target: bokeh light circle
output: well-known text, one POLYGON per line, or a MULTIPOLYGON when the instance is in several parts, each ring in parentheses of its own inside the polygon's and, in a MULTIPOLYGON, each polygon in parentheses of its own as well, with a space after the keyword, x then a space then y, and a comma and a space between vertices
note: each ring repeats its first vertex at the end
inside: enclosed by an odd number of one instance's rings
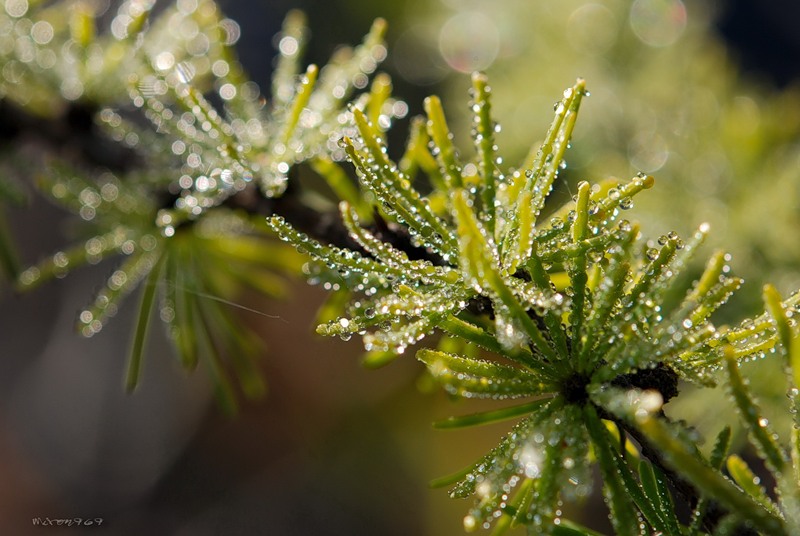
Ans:
POLYGON ((615 42, 619 33, 619 25, 618 20, 614 13, 602 4, 590 3, 582 6, 572 12, 567 21, 567 38, 572 46, 580 52, 596 55, 606 52, 615 42))
POLYGON ((628 154, 629 160, 633 168, 647 173, 653 173, 661 169, 666 163, 669 157, 669 148, 667 143, 662 136, 654 132, 641 132, 634 137, 630 142, 628 148, 628 154))
POLYGON ((497 57, 500 47, 500 36, 497 26, 492 19, 479 12, 462 12, 450 18, 443 26, 439 34, 439 49, 442 56, 450 67, 458 71, 465 73, 486 69, 497 57))
POLYGON ((682 35, 687 23, 687 9, 681 0, 637 0, 631 5, 630 16, 630 26, 636 36, 645 44, 655 47, 662 47, 671 45, 682 35))

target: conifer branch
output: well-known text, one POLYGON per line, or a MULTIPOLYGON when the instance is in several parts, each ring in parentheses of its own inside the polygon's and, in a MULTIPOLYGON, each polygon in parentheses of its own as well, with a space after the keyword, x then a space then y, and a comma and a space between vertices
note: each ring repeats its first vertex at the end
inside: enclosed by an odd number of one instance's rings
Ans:
MULTIPOLYGON (((152 3, 124 2, 106 30, 97 28, 98 15, 84 6, 67 13, 67 4, 6 3, 0 22, 35 17, 38 31, 3 48, 5 67, 0 89, 5 109, 26 110, 18 121, 45 131, 66 116, 69 135, 76 119, 90 135, 114 141, 123 149, 115 165, 90 157, 50 164, 39 180, 43 192, 88 224, 89 237, 18 273, 4 234, 0 231, 0 259, 20 290, 29 290, 81 266, 117 256, 122 259, 77 322, 80 333, 91 337, 115 314, 123 299, 143 285, 126 381, 129 391, 137 386, 146 350, 146 334, 156 310, 173 341, 181 364, 190 370, 204 363, 216 386, 222 406, 234 411, 239 397, 258 398, 267 388, 257 368, 262 340, 236 320, 228 306, 241 289, 280 298, 286 278, 302 274, 336 292, 316 332, 345 340, 361 336, 371 365, 382 365, 411 349, 448 394, 465 398, 514 399, 515 403, 442 421, 440 429, 517 419, 501 442, 471 467, 436 482, 452 486, 451 497, 475 499, 463 521, 464 529, 493 528, 497 535, 522 525, 532 534, 593 534, 561 516, 561 502, 581 500, 591 492, 593 464, 600 468, 602 490, 618 534, 795 534, 800 528, 800 431, 782 441, 767 422, 739 366, 742 362, 776 352, 786 368, 789 409, 798 420, 800 346, 795 318, 800 311, 800 293, 783 298, 773 286, 764 288, 765 312, 731 327, 715 324, 716 314, 744 282, 731 274, 726 252, 714 252, 695 282, 685 283, 690 264, 710 229, 705 223, 685 241, 672 231, 649 241, 639 225, 621 217, 636 196, 654 186, 655 178, 640 172, 628 181, 578 182, 574 199, 556 208, 548 198, 561 170, 587 92, 582 78, 564 91, 542 143, 514 170, 499 161, 488 76, 472 75, 473 151, 459 151, 439 97, 425 99, 425 117, 412 120, 407 144, 398 162, 390 158, 386 132, 400 112, 387 75, 376 75, 370 89, 358 95, 385 56, 385 21, 378 20, 358 47, 341 49, 325 67, 300 65, 306 34, 302 15, 292 11, 284 24, 270 98, 262 97, 234 57, 235 23, 222 17, 211 0, 202 0, 189 12, 179 5, 152 16, 152 3), (701 454, 697 435, 669 417, 663 406, 681 394, 678 382, 727 387, 756 452, 776 482, 774 490, 756 481, 754 469, 730 450, 730 430, 723 430, 709 458, 701 454), (341 201, 325 213, 294 177, 299 167, 315 171, 341 201), (207 47, 170 28, 175 20, 192 21, 208 43, 207 47), (694 510, 690 520, 677 515, 679 502, 694 510), (437 350, 424 346, 437 333, 445 338, 437 350), (142 128, 136 114, 143 114, 155 128, 142 128)), ((64 141, 64 132, 46 135, 55 145, 64 141)))

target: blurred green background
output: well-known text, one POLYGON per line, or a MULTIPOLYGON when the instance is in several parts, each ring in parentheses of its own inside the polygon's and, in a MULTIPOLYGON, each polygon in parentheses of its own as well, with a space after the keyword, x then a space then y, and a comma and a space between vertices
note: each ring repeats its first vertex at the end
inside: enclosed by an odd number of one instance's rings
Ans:
MULTIPOLYGON (((429 424, 448 415, 477 411, 479 404, 455 404, 420 381, 422 368, 410 355, 374 372, 360 366, 361 345, 313 337, 312 318, 324 294, 298 281, 285 303, 262 303, 241 295, 239 302, 279 319, 243 312, 239 317, 263 334, 268 347, 262 366, 270 388, 264 401, 244 405, 241 416, 226 418, 214 405, 208 380, 201 372, 187 377, 174 362, 166 337, 155 328, 139 392, 125 396, 121 380, 136 308, 127 307, 91 341, 78 338, 72 328, 76 314, 112 266, 102 262, 26 296, 1 289, 0 321, 0 533, 26 535, 46 532, 31 525, 31 518, 103 518, 104 534, 250 535, 458 535, 468 505, 426 485, 430 480, 469 464, 496 444, 507 424, 467 431, 437 432, 429 424)), ((412 115, 420 112, 423 97, 434 92, 444 97, 452 125, 468 136, 467 72, 486 69, 492 81, 495 117, 504 127, 497 140, 506 163, 513 166, 545 132, 556 100, 578 75, 586 78, 592 97, 585 102, 557 196, 568 197, 578 179, 628 178, 640 169, 657 176, 657 189, 642 195, 630 217, 643 220, 645 233, 654 237, 673 229, 685 234, 704 221, 712 222, 713 246, 723 245, 733 253, 733 270, 749 281, 736 303, 737 318, 756 310, 762 281, 771 280, 784 292, 800 286, 799 200, 800 196, 800 37, 795 30, 800 8, 795 2, 681 2, 674 0, 527 2, 522 0, 365 2, 221 1, 224 12, 241 25, 238 54, 253 79, 267 88, 274 54, 272 38, 289 8, 306 10, 312 35, 306 61, 324 64, 338 43, 357 43, 378 15, 389 20, 389 59, 383 68, 392 74, 396 94, 408 102, 412 115)), ((71 218, 35 196, 28 205, 6 211, 22 259, 30 263, 65 244, 74 228, 71 218)), ((3 151, 13 150, 20 160, 36 162, 45 149, 28 127, 2 135, 3 151)), ((601 500, 595 496, 573 516, 602 531, 609 531, 601 500)), ((704 402, 709 426, 721 426, 723 395, 704 402)), ((767 387, 779 370, 768 366, 761 375, 762 399, 780 401, 767 387)), ((391 143, 403 144, 405 124, 395 125, 391 143)), ((61 534, 82 534, 77 529, 58 529, 61 534)))

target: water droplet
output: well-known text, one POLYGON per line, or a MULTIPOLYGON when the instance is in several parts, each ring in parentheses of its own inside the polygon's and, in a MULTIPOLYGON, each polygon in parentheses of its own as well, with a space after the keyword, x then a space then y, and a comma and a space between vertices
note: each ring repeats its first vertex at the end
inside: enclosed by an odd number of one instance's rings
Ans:
POLYGON ((185 62, 181 62, 176 66, 175 71, 181 83, 187 84, 194 78, 195 72, 195 68, 189 63, 185 62))

